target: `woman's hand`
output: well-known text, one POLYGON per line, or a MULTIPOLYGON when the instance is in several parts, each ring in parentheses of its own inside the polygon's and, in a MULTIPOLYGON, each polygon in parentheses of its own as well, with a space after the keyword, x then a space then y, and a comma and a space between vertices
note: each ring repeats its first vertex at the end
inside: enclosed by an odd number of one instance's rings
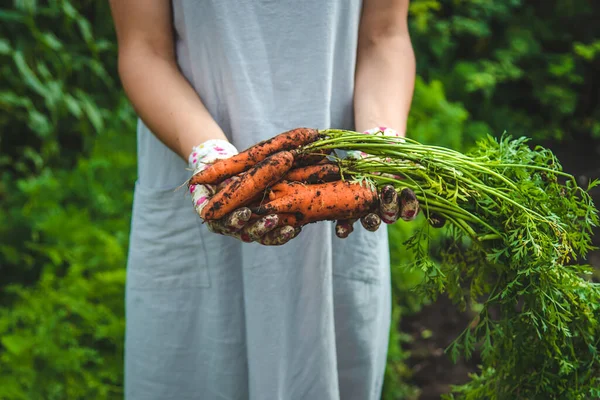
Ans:
MULTIPOLYGON (((278 216, 274 215, 265 216, 249 223, 252 214, 249 208, 243 206, 219 220, 213 221, 206 221, 207 226, 212 232, 233 237, 245 242, 257 242, 264 245, 283 245, 299 234, 300 229, 289 226, 279 226, 278 216)), ((194 170, 194 174, 208 167, 218 159, 225 159, 238 154, 238 150, 232 144, 224 140, 216 139, 207 141, 198 146, 195 146, 189 156, 189 165, 194 170)), ((237 177, 233 177, 217 185, 190 185, 189 188, 192 198, 194 208, 199 215, 210 199, 219 189, 223 185, 237 177)))

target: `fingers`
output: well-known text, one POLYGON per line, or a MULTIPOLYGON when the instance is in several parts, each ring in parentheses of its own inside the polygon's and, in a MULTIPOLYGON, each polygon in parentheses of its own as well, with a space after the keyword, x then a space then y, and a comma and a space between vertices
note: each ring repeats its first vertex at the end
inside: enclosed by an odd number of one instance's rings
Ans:
POLYGON ((419 212, 419 202, 413 190, 408 188, 404 188, 400 193, 399 198, 400 210, 399 217, 405 221, 410 221, 414 220, 417 216, 419 212))
POLYGON ((361 221, 362 226, 368 231, 374 232, 379 228, 381 223, 381 219, 380 216, 374 213, 370 213, 360 219, 361 221))
POLYGON ((214 233, 225 235, 230 235, 234 233, 235 233, 235 231, 225 226, 224 220, 223 219, 221 220, 212 220, 206 221, 206 225, 209 230, 214 233))
POLYGON ((208 202, 210 198, 214 193, 214 188, 210 185, 190 185, 189 190, 192 197, 193 206, 197 213, 199 215, 208 202))
POLYGON ((206 224, 209 230, 215 233, 233 237, 244 242, 256 242, 265 245, 274 246, 283 245, 295 237, 301 232, 301 228, 296 228, 289 226, 277 227, 279 215, 267 215, 250 224, 247 223, 252 214, 249 208, 244 207, 237 210, 226 217, 219 220, 206 221, 206 224))
POLYGON ((343 239, 348 237, 353 231, 353 225, 356 220, 357 219, 350 219, 348 220, 339 220, 336 222, 335 231, 337 237, 343 239))
POLYGON ((382 221, 387 224, 391 224, 397 221, 399 214, 400 210, 400 206, 398 200, 398 194, 394 188, 394 187, 390 185, 386 185, 381 189, 380 196, 380 213, 382 221))
POLYGON ((259 244, 270 246, 277 246, 282 245, 286 243, 290 240, 297 236, 300 232, 302 228, 295 228, 291 226, 285 226, 283 227, 277 228, 267 233, 258 240, 259 244))
POLYGON ((252 214, 249 208, 244 207, 234 211, 227 216, 219 220, 210 220, 206 222, 208 227, 212 232, 217 233, 228 235, 237 232, 245 226, 250 218, 252 214))
POLYGON ((275 214, 265 216, 259 219, 255 222, 244 227, 242 231, 242 235, 246 235, 250 242, 251 241, 257 241, 269 232, 273 230, 277 227, 279 217, 275 214))
MULTIPOLYGON (((395 189, 390 185, 386 185, 381 189, 380 196, 380 215, 383 222, 388 224, 393 223, 399 218, 405 221, 413 221, 417 216, 420 210, 420 204, 413 190, 409 188, 404 188, 398 195, 395 189)), ((446 220, 442 215, 431 212, 429 216, 428 220, 432 227, 437 228, 442 228, 445 224, 446 220)))
POLYGON ((237 231, 243 228, 249 220, 252 214, 250 209, 246 207, 241 208, 236 210, 231 213, 225 218, 224 225, 229 229, 233 231, 237 231))
MULTIPOLYGON (((358 219, 351 219, 349 220, 339 220, 336 222, 335 231, 337 237, 343 239, 348 237, 354 230, 353 225, 358 219)), ((373 232, 379 228, 381 223, 381 219, 379 215, 375 213, 370 213, 360 218, 361 224, 366 230, 373 232)))
POLYGON ((226 186, 233 181, 241 179, 240 178, 239 176, 235 176, 224 180, 220 183, 218 184, 216 188, 215 193, 218 192, 226 186))

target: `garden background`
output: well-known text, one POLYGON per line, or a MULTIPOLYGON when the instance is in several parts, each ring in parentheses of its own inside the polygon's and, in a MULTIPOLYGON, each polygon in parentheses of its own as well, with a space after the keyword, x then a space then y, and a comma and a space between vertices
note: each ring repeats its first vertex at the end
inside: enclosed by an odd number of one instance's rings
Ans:
MULTIPOLYGON (((124 322, 123 297, 132 189, 136 177, 135 116, 122 91, 116 69, 116 40, 107 2, 88 0, 16 0, 0 9, 0 269, 0 399, 122 399, 122 367, 124 322)), ((418 63, 418 76, 408 132, 413 139, 465 151, 481 136, 503 134, 532 137, 532 143, 551 147, 568 172, 575 174, 583 185, 600 174, 600 2, 592 0, 412 0, 410 8, 410 26, 418 63)), ((402 251, 402 242, 411 233, 411 224, 401 222, 391 227, 394 297, 394 318, 383 399, 436 399, 451 390, 451 385, 469 383, 469 373, 478 371, 478 356, 453 364, 443 350, 471 320, 473 309, 462 313, 444 297, 433 302, 409 290, 422 279, 419 272, 406 269, 411 260, 402 251)), ((595 251, 587 262, 600 267, 600 255, 595 251)), ((595 202, 600 205, 600 193, 594 192, 595 202)))

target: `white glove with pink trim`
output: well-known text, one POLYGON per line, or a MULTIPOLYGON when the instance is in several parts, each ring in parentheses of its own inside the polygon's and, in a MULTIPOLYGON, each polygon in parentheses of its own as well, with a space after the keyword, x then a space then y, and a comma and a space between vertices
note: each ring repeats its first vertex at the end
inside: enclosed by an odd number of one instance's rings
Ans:
MULTIPOLYGON (((238 154, 238 150, 230 143, 224 140, 215 139, 204 142, 198 146, 194 146, 192 151, 189 156, 189 165, 195 174, 207 168, 218 159, 226 159, 238 154)), ((199 215, 210 199, 216 192, 216 186, 210 185, 190 185, 189 189, 191 194, 194 208, 199 215)))
MULTIPOLYGON (((206 221, 208 228, 215 233, 234 237, 245 242, 256 242, 266 245, 282 245, 297 235, 300 231, 290 226, 278 226, 278 217, 274 215, 265 216, 251 223, 248 222, 252 215, 251 210, 245 206, 234 211, 227 216, 217 221, 206 221)), ((236 147, 228 141, 217 139, 213 139, 193 147, 188 159, 189 165, 194 174, 207 168, 218 159, 227 159, 239 153, 236 147)), ((195 211, 199 215, 210 199, 220 187, 236 177, 226 180, 218 185, 201 184, 197 185, 190 185, 189 189, 195 211)))
MULTIPOLYGON (((399 195, 392 185, 385 185, 380 191, 380 206, 377 213, 371 213, 361 218, 361 223, 365 229, 372 231, 376 231, 379 227, 382 221, 387 224, 391 224, 395 222, 400 218, 406 221, 411 221, 415 219, 419 211, 419 204, 413 191, 409 189, 403 189, 399 195)), ((347 237, 353 230, 355 220, 341 220, 336 222, 336 235, 341 238, 347 237)), ((365 134, 381 135, 385 136, 398 137, 398 143, 404 143, 405 142, 399 133, 391 128, 381 127, 376 127, 363 132, 365 134)), ((368 156, 366 153, 356 150, 347 152, 348 157, 356 159, 364 158, 368 156)), ((400 177, 394 177, 400 179, 400 177)))

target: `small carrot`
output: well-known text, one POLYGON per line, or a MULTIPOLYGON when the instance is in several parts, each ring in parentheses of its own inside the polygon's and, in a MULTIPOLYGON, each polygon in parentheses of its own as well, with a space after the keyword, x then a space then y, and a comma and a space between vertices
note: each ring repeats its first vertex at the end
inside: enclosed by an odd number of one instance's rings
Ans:
POLYGON ((299 219, 293 214, 281 213, 282 214, 277 214, 278 216, 278 226, 287 226, 300 227, 306 224, 306 223, 299 219))
POLYGON ((338 166, 332 163, 327 163, 325 164, 319 164, 313 165, 292 169, 287 173, 284 179, 289 181, 304 182, 311 184, 327 182, 339 180, 341 177, 340 170, 338 166))
POLYGON ((206 220, 214 220, 219 219, 238 208, 246 205, 254 199, 269 186, 280 180, 292 166, 294 158, 290 152, 286 151, 282 151, 268 157, 240 176, 240 179, 233 180, 211 198, 201 212, 201 217, 206 220))
POLYGON ((378 206, 378 195, 374 187, 356 182, 337 181, 328 183, 309 185, 289 185, 287 194, 277 198, 259 207, 251 210, 258 215, 281 213, 292 213, 302 221, 333 220, 356 218, 366 214, 378 206))
POLYGON ((256 144, 242 152, 230 158, 218 160, 207 168, 195 174, 189 181, 189 185, 204 184, 215 184, 249 169, 269 156, 278 152, 282 151, 295 149, 301 146, 311 143, 319 138, 319 131, 315 129, 305 128, 299 128, 281 133, 274 137, 256 144))

